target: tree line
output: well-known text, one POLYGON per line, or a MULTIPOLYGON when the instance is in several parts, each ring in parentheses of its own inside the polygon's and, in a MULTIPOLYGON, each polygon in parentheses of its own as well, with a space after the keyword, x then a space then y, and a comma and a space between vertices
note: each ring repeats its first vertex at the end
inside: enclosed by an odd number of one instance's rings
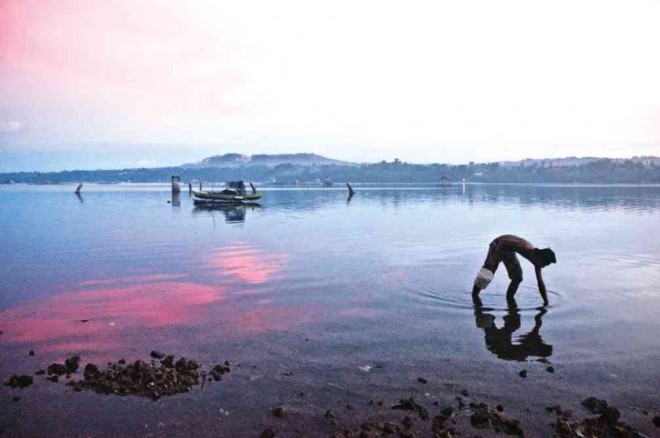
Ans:
POLYGON ((141 168, 114 170, 81 170, 54 172, 17 172, 0 174, 0 183, 30 183, 35 184, 83 182, 115 183, 120 182, 147 183, 168 182, 172 175, 178 175, 184 183, 195 180, 219 183, 230 180, 246 180, 264 183, 280 184, 315 183, 327 178, 334 182, 375 183, 428 183, 453 182, 521 183, 660 183, 660 166, 627 160, 601 159, 593 162, 572 166, 555 166, 539 163, 530 165, 506 166, 499 163, 472 163, 464 165, 434 164, 412 164, 399 161, 358 165, 317 165, 281 164, 274 167, 259 165, 250 165, 235 167, 201 167, 195 168, 181 167, 141 168))

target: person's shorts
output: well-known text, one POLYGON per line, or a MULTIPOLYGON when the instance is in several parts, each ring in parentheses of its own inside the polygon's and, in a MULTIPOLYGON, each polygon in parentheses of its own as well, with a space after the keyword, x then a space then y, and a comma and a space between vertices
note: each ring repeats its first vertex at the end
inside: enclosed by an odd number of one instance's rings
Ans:
POLYGON ((489 246, 489 248, 484 267, 495 273, 501 261, 504 264, 508 274, 509 279, 514 280, 522 281, 523 278, 521 265, 516 253, 513 251, 507 250, 502 247, 496 239, 489 246))

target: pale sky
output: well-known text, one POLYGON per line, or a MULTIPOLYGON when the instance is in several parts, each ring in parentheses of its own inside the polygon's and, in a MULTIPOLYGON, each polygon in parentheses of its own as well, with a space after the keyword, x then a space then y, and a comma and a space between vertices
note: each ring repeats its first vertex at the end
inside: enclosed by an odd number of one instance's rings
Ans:
POLYGON ((242 152, 246 154, 312 152, 334 158, 362 162, 398 159, 416 163, 514 160, 528 157, 660 155, 660 2, 656 1, 384 1, 298 1, 0 0, 0 157, 26 157, 20 165, 37 167, 51 156, 83 150, 93 162, 98 150, 98 167, 107 167, 108 154, 130 150, 133 161, 158 165, 194 161, 211 154, 242 152))

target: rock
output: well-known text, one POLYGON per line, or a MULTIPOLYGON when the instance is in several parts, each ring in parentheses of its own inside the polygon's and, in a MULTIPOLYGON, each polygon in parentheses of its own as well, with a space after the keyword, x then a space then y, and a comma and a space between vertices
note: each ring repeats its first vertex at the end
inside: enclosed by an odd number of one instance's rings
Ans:
POLYGON ((88 363, 85 368, 84 371, 84 378, 87 380, 92 380, 96 379, 100 376, 100 372, 97 366, 91 363, 88 363))
POLYGON ((65 374, 66 374, 67 370, 66 366, 61 364, 55 363, 53 363, 47 367, 47 373, 50 375, 61 376, 65 374))
POLYGON ((222 375, 231 371, 227 365, 217 364, 211 369, 210 373, 214 380, 217 381, 221 380, 222 375))
POLYGON ((526 378, 528 374, 527 370, 523 370, 519 372, 519 376, 523 378, 526 378))
POLYGON ((555 426, 555 430, 559 436, 568 436, 571 434, 571 430, 572 430, 570 422, 564 419, 557 419, 555 426))
POLYGON ((655 426, 659 428, 660 428, 660 416, 655 416, 652 421, 655 426))
POLYGON ((485 429, 493 426, 495 433, 503 432, 506 434, 511 435, 524 436, 524 432, 520 426, 520 421, 515 419, 509 419, 500 414, 504 409, 500 404, 495 409, 491 408, 485 403, 480 403, 478 404, 471 404, 472 406, 473 412, 470 418, 471 425, 476 428, 485 429))
POLYGON ((391 409, 399 410, 403 410, 416 411, 421 420, 425 420, 429 418, 428 411, 422 406, 416 403, 412 397, 408 399, 400 399, 397 404, 391 406, 391 409))
POLYGON ((562 415, 563 411, 561 406, 559 405, 555 405, 553 406, 544 407, 546 411, 552 413, 554 412, 557 416, 562 415))
POLYGON ((194 385, 199 385, 204 379, 205 373, 199 370, 200 366, 197 362, 183 358, 174 363, 174 358, 169 356, 170 360, 164 360, 159 363, 154 360, 150 363, 140 360, 128 364, 122 359, 115 363, 109 363, 107 369, 102 372, 95 364, 87 364, 84 371, 84 380, 67 383, 76 391, 84 389, 89 389, 101 394, 135 395, 147 397, 155 401, 162 397, 190 391, 194 385), (172 366, 170 367, 164 366, 164 362, 172 366))
POLYGON ((606 401, 593 397, 589 397, 581 402, 581 405, 588 409, 592 413, 597 414, 601 414, 605 413, 608 407, 608 403, 606 401))
POLYGON ((39 370, 35 372, 35 375, 45 375, 46 373, 46 371, 42 369, 43 370, 39 370))
POLYGON ((161 361, 161 363, 162 365, 168 368, 174 368, 174 356, 170 355, 166 357, 161 361))
POLYGON ((616 425, 621 415, 619 410, 616 408, 612 406, 608 406, 605 410, 601 415, 601 418, 606 422, 610 424, 616 425))
POLYGON ((487 428, 490 426, 489 417, 486 411, 480 410, 476 410, 478 411, 473 412, 470 418, 470 421, 473 427, 480 428, 487 428))
POLYGON ((554 373, 555 371, 554 367, 552 366, 548 366, 546 369, 546 371, 550 373, 554 373))
POLYGON ((504 407, 500 404, 499 403, 496 407, 496 409, 498 412, 502 412, 504 411, 504 407))
POLYGON ((30 350, 28 354, 30 356, 34 356, 35 354, 36 353, 32 350, 30 350))
POLYGON ((159 351, 153 350, 155 351, 151 351, 150 356, 155 359, 162 359, 166 357, 166 354, 159 351))
POLYGON ((420 376, 417 380, 418 382, 422 384, 426 384, 427 382, 427 380, 421 377, 420 376))
POLYGON ((522 436, 525 434, 524 433, 520 426, 520 421, 518 420, 512 419, 514 420, 505 419, 507 420, 503 420, 504 432, 508 435, 513 435, 522 436))
POLYGON ((15 402, 17 402, 21 400, 21 397, 20 396, 16 396, 11 399, 15 402))
POLYGON ((440 411, 441 415, 445 417, 449 417, 453 414, 454 410, 452 407, 446 407, 440 411))
POLYGON ((76 371, 79 367, 80 357, 76 356, 66 359, 65 362, 66 374, 70 374, 76 371))
POLYGON ((4 384, 13 388, 24 388, 29 386, 33 384, 33 377, 26 375, 14 375, 8 379, 4 384))
POLYGON ((410 429, 413 425, 413 421, 412 420, 409 416, 405 416, 402 422, 403 425, 406 430, 410 429))
POLYGON ((89 321, 89 319, 84 319, 80 320, 80 322, 85 323, 89 321))
POLYGON ((277 407, 272 410, 272 414, 276 417, 280 418, 284 417, 285 411, 282 407, 277 407))
POLYGON ((275 434, 273 430, 269 428, 267 429, 266 429, 260 434, 260 438, 274 438, 275 436, 275 434))
POLYGON ((462 395, 466 397, 470 396, 469 395, 468 391, 465 389, 464 388, 461 392, 462 395))

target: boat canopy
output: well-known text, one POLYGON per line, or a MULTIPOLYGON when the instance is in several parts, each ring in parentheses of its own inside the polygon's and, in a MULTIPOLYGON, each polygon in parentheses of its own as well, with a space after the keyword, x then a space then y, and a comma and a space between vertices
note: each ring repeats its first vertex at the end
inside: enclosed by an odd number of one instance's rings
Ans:
POLYGON ((229 181, 225 184, 228 189, 232 189, 236 191, 239 195, 243 195, 247 194, 246 190, 246 186, 244 181, 229 181))

